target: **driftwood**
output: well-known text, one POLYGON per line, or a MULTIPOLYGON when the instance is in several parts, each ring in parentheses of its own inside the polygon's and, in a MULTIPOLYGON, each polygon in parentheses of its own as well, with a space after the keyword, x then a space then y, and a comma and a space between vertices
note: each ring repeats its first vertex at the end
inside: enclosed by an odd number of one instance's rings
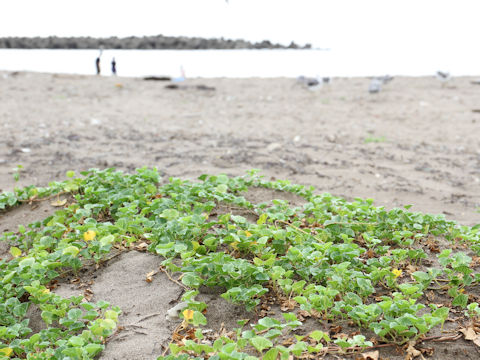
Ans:
POLYGON ((215 87, 214 87, 203 85, 202 84, 193 86, 191 85, 190 85, 170 84, 169 84, 165 86, 166 89, 179 90, 185 90, 190 89, 206 91, 214 91, 216 90, 215 87))
POLYGON ((165 76, 146 76, 148 77, 144 77, 143 80, 150 81, 170 81, 171 79, 171 77, 165 76))

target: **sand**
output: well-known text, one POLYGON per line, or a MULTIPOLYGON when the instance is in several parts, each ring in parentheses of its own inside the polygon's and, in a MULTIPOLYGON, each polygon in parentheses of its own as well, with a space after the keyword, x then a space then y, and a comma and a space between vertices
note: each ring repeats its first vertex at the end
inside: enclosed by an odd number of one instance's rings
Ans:
MULTIPOLYGON (((369 78, 336 79, 316 92, 305 89, 293 79, 194 79, 181 83, 177 89, 164 88, 169 83, 128 78, 0 72, 0 189, 4 191, 28 184, 44 185, 53 180, 64 180, 66 170, 82 171, 91 168, 113 167, 130 172, 140 166, 156 166, 166 180, 170 176, 194 179, 203 173, 241 175, 250 169, 259 168, 267 178, 286 179, 349 199, 357 197, 374 198, 376 204, 390 208, 413 203, 413 210, 444 215, 465 225, 480 223, 480 103, 480 86, 472 84, 472 78, 455 78, 445 85, 434 78, 397 77, 377 94, 368 94, 369 78), (19 181, 15 182, 13 175, 16 165, 24 166, 19 181)), ((178 302, 182 289, 159 272, 151 283, 144 282, 145 274, 158 267, 159 259, 145 253, 130 252, 115 259, 89 277, 94 300, 105 299, 125 309, 119 323, 125 328, 108 343, 101 359, 154 359, 162 353, 176 324, 165 320, 166 311, 178 302)), ((224 321, 231 329, 235 319, 250 316, 212 293, 201 294, 207 304, 209 324, 216 332, 224 321)), ((45 203, 24 205, 0 216, 0 231, 14 230, 16 226, 44 218, 56 209, 45 203)), ((435 356, 463 358, 475 358, 474 349, 460 340, 455 345, 437 344, 435 356)), ((85 290, 64 282, 56 291, 65 296, 85 290)), ((267 201, 277 197, 277 193, 252 193, 252 201, 267 201)), ((9 250, 3 242, 0 246, 0 255, 9 250)), ((402 354, 388 353, 389 358, 403 358, 402 354)))
POLYGON ((320 191, 352 199, 356 197, 373 198, 377 205, 391 207, 413 204, 415 210, 430 213, 443 213, 449 218, 470 225, 480 222, 480 113, 473 111, 479 109, 480 86, 471 83, 472 78, 454 78, 445 87, 435 78, 396 78, 378 94, 369 94, 367 90, 370 80, 365 78, 340 78, 316 92, 306 90, 293 79, 194 79, 181 84, 184 88, 167 90, 164 82, 125 78, 25 73, 12 74, 0 72, 0 190, 11 190, 15 185, 12 169, 21 164, 24 168, 19 185, 34 184, 43 185, 52 180, 64 179, 66 170, 113 167, 128 171, 143 166, 156 166, 165 177, 195 178, 204 173, 240 175, 253 168, 261 169, 265 176, 314 186, 320 191), (216 90, 200 90, 196 85, 205 85, 216 90))

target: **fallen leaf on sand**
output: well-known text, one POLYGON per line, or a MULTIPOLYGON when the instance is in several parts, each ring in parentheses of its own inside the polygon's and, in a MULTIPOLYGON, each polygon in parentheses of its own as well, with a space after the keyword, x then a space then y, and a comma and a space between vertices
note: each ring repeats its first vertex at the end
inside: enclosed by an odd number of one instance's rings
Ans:
POLYGON ((281 305, 281 309, 282 311, 286 311, 293 310, 297 304, 295 300, 289 299, 287 300, 285 300, 281 305))
POLYGON ((88 288, 84 290, 84 298, 88 301, 90 301, 91 300, 93 295, 93 291, 89 288, 88 288))
POLYGON ((283 339, 282 345, 287 347, 288 346, 289 346, 295 343, 295 339, 292 337, 288 338, 284 340, 283 339))
POLYGON ((143 242, 139 243, 139 244, 135 246, 135 250, 140 251, 146 251, 148 247, 148 244, 144 242, 143 242))
POLYGON ((302 321, 306 319, 306 318, 310 318, 311 316, 309 312, 304 310, 299 310, 297 314, 298 317, 300 321, 302 321))
POLYGON ((342 329, 343 328, 339 325, 335 326, 331 326, 329 330, 330 333, 332 334, 336 334, 340 333, 340 332, 342 329))
POLYGON ((408 274, 412 274, 414 272, 418 270, 418 267, 411 264, 410 264, 406 266, 406 270, 408 274))
POLYGON ((149 283, 152 282, 153 278, 153 277, 158 271, 157 271, 154 270, 150 272, 146 274, 146 277, 145 281, 149 283))
POLYGON ((378 360, 379 356, 379 351, 377 350, 375 351, 374 351, 363 353, 361 355, 362 357, 358 359, 374 360, 378 360))
POLYGON ((469 326, 471 327, 465 328, 460 329, 460 333, 461 332, 464 334, 465 340, 473 340, 477 338, 478 336, 475 332, 473 328, 473 327, 469 326))
POLYGON ((60 207, 65 205, 67 201, 67 199, 62 199, 64 200, 59 199, 58 200, 51 202, 51 205, 55 207, 60 207))
POLYGON ((464 328, 460 329, 460 332, 463 333, 465 340, 469 340, 473 342, 476 346, 480 347, 480 335, 476 333, 472 325, 467 328, 464 328))
POLYGON ((423 354, 430 357, 433 356, 434 350, 434 348, 421 348, 420 350, 422 353, 423 354))
POLYGON ((413 359, 422 355, 421 353, 422 352, 414 348, 414 342, 410 342, 406 351, 407 351, 407 353, 405 359, 405 360, 409 360, 413 359))

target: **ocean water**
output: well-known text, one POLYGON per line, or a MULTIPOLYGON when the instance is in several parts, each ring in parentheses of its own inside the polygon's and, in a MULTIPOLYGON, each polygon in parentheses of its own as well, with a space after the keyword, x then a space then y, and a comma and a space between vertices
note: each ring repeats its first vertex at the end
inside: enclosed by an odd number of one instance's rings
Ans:
MULTIPOLYGON (((339 76, 344 77, 385 75, 426 76, 435 74, 437 70, 447 71, 456 76, 470 75, 475 76, 480 74, 480 56, 461 56, 455 52, 429 53, 419 53, 400 51, 324 50, 304 50, 267 49, 263 50, 104 50, 101 56, 101 65, 102 75, 111 76, 111 60, 115 56, 118 76, 136 77, 147 76, 164 76, 180 77, 182 67, 187 77, 228 77, 233 78, 256 77, 296 77, 301 75, 312 76, 339 76)), ((98 50, 0 49, 0 70, 46 72, 51 73, 96 74, 95 60, 99 54, 98 50)))

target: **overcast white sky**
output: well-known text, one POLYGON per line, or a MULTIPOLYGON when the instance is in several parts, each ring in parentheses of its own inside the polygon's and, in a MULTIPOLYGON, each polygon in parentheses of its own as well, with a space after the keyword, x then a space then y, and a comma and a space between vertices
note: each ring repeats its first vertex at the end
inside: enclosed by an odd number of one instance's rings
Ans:
POLYGON ((318 47, 340 48, 345 47, 385 47, 413 49, 437 48, 441 47, 456 48, 477 47, 480 27, 480 0, 229 0, 227 4, 226 0, 83 0, 79 1, 61 0, 5 0, 0 2, 0 36, 105 36, 179 35, 209 37, 242 38, 255 41, 266 39, 287 44, 292 40, 301 44, 309 42, 318 47))

